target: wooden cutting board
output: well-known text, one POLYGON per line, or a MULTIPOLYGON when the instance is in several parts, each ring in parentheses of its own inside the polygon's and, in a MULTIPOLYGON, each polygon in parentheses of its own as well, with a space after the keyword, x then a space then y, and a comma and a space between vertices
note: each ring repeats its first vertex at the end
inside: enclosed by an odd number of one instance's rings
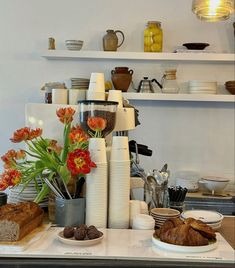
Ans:
POLYGON ((0 241, 0 251, 5 251, 3 250, 10 251, 8 250, 14 249, 14 251, 19 251, 19 252, 23 251, 28 247, 41 238, 50 227, 51 225, 50 223, 48 224, 43 224, 35 229, 23 238, 21 240, 14 242, 8 242, 0 241))

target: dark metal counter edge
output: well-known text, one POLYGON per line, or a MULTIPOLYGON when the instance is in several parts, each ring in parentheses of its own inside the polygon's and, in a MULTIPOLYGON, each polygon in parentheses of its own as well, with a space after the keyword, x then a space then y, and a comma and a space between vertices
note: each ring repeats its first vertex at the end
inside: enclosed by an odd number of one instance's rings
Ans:
POLYGON ((188 268, 193 267, 198 268, 196 267, 211 268, 213 267, 218 268, 234 268, 234 263, 225 263, 205 262, 175 261, 177 260, 171 261, 160 261, 158 260, 154 261, 132 260, 107 259, 38 259, 32 258, 34 259, 18 258, 0 258, 0 268, 34 268, 51 267, 55 268, 76 267, 114 267, 127 268, 154 267, 158 268, 165 267, 163 268, 172 267, 186 267, 188 268))

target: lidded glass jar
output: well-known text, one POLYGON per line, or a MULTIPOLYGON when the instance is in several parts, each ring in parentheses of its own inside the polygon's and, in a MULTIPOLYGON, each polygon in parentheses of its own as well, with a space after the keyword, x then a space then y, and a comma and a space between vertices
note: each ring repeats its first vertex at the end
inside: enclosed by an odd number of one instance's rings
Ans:
POLYGON ((163 34, 161 26, 161 22, 157 21, 149 21, 147 24, 147 26, 144 31, 144 52, 162 52, 163 34))

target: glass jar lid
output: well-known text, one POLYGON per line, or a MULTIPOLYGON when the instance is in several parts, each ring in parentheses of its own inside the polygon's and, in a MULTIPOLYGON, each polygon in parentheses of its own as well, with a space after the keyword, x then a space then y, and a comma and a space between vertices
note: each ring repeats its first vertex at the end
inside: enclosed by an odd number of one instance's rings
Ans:
POLYGON ((147 24, 147 26, 151 24, 154 24, 158 26, 161 26, 161 22, 159 21, 148 21, 147 24))

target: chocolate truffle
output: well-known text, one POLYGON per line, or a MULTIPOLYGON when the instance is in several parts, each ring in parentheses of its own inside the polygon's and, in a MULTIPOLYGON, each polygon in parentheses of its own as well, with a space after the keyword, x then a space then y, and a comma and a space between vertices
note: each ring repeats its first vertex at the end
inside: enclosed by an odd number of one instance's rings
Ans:
POLYGON ((92 228, 87 231, 87 235, 89 239, 95 239, 100 237, 100 233, 96 228, 92 228))
POLYGON ((63 231, 63 234, 65 238, 70 238, 74 236, 74 228, 72 227, 65 227, 63 231))
POLYGON ((83 226, 83 228, 77 228, 74 233, 74 236, 76 240, 84 240, 86 236, 86 230, 83 226))

